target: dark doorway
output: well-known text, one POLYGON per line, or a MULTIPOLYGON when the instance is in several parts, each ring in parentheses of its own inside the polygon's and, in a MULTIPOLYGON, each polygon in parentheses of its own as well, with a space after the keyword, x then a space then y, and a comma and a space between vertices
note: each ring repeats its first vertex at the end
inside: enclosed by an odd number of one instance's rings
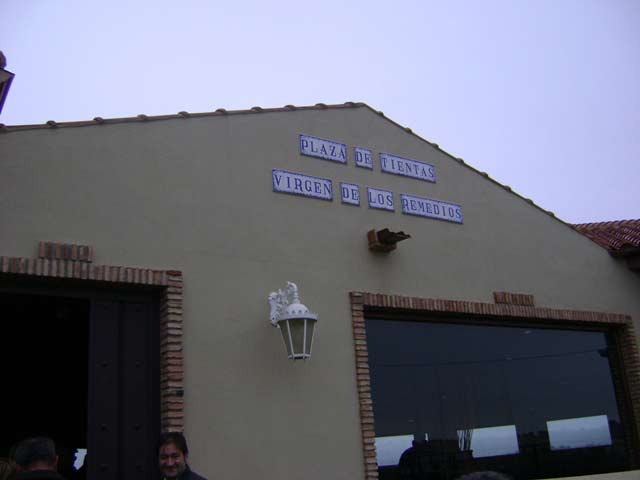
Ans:
POLYGON ((155 462, 154 446, 159 433, 159 346, 158 291, 144 290, 91 289, 84 285, 61 282, 8 283, 0 281, 0 305, 3 346, 0 350, 0 360, 4 368, 2 403, 4 415, 3 426, 0 432, 0 456, 8 455, 11 446, 23 438, 44 435, 54 439, 60 458, 60 471, 67 479, 116 480, 150 479, 155 477, 155 462), (78 451, 87 453, 83 467, 79 470, 78 451))
POLYGON ((74 451, 87 448, 87 393, 90 302, 85 299, 35 295, 0 293, 0 310, 2 314, 2 330, 3 346, 0 350, 0 363, 4 369, 3 392, 3 425, 0 440, 0 455, 6 456, 13 442, 30 436, 48 436, 55 439, 61 458, 61 470, 69 476, 74 460, 74 451))

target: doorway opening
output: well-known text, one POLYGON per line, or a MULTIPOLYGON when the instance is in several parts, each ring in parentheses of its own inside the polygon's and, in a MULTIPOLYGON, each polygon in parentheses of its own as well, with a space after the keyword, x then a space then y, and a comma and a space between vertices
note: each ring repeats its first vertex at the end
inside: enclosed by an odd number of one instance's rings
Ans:
POLYGON ((11 456, 11 447, 25 438, 44 435, 54 440, 59 458, 58 470, 68 480, 126 480, 151 479, 157 476, 154 447, 160 432, 160 354, 159 290, 141 287, 121 288, 97 288, 76 282, 16 281, 0 284, 1 338, 0 361, 4 368, 2 404, 5 414, 0 436, 0 456, 11 456))
POLYGON ((81 465, 82 452, 87 446, 89 342, 90 303, 88 299, 18 293, 0 293, 0 309, 3 318, 2 327, 3 346, 0 350, 0 363, 4 368, 3 392, 4 416, 0 446, 0 456, 8 456, 13 445, 24 438, 36 436, 48 436, 55 440, 60 460, 60 473, 67 478, 76 478, 81 465))

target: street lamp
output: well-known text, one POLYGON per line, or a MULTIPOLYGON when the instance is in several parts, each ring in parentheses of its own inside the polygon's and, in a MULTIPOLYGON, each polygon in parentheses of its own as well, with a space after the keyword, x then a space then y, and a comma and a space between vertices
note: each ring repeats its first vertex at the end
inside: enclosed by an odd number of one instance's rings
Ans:
POLYGON ((310 312, 307 307, 300 303, 297 285, 291 282, 287 282, 287 286, 275 292, 271 292, 268 298, 271 308, 270 321, 273 326, 280 329, 289 360, 305 360, 310 358, 313 343, 314 331, 318 316, 310 312))

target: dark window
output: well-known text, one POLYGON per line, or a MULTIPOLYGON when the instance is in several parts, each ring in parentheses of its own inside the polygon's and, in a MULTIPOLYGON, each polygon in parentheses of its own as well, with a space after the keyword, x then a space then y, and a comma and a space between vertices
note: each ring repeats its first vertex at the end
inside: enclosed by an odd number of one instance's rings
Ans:
POLYGON ((611 349, 606 332, 594 331, 368 319, 366 323, 375 423, 377 457, 381 479, 452 479, 461 474, 477 471, 498 471, 516 479, 545 478, 617 471, 629 469, 629 457, 616 399, 609 353, 611 349))

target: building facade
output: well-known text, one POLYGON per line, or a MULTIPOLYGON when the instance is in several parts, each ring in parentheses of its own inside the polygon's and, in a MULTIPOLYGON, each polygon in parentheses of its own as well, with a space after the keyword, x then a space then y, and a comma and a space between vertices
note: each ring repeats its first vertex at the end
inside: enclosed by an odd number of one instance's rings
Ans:
POLYGON ((87 448, 89 478, 153 478, 153 444, 160 430, 184 430, 190 442, 192 468, 211 478, 305 478, 309 479, 454 478, 473 471, 496 470, 517 478, 557 478, 612 472, 613 478, 636 478, 640 465, 640 369, 636 332, 640 309, 640 278, 627 264, 538 206, 362 103, 286 108, 148 117, 1 128, 0 153, 4 182, 0 197, 0 291, 11 352, 18 392, 11 407, 16 413, 3 446, 35 430, 64 437, 68 447, 87 448), (269 323, 268 295, 289 282, 298 284, 302 301, 319 316, 311 360, 289 362, 279 333, 269 323), (56 393, 39 416, 40 390, 27 381, 49 364, 61 370, 43 388, 56 393))

